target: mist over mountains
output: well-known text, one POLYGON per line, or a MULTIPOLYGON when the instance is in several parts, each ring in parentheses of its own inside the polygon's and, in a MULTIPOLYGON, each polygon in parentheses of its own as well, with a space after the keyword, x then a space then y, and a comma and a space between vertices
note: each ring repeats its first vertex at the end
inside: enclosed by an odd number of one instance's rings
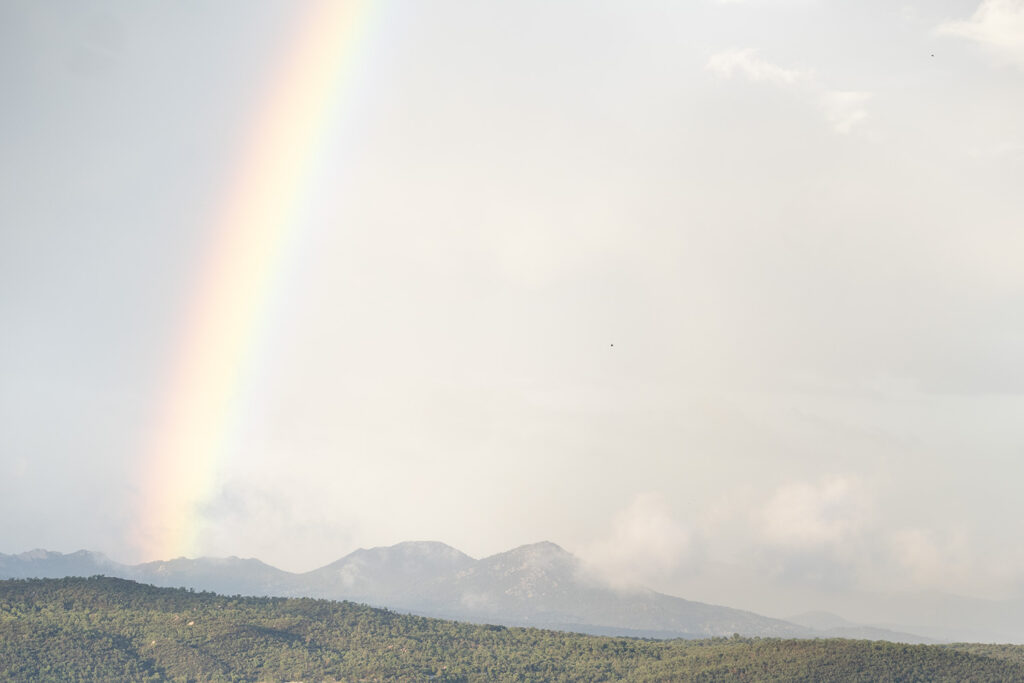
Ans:
MULTIPOLYGON (((0 578, 53 578, 101 574, 166 587, 183 587, 231 595, 309 597, 351 601, 422 615, 472 622, 531 626, 595 634, 667 638, 699 638, 734 635, 770 637, 847 637, 912 642, 933 642, 937 638, 958 639, 955 633, 913 635, 898 628, 875 628, 853 623, 831 614, 805 614, 788 621, 766 617, 748 611, 682 599, 650 590, 613 588, 591 573, 578 558, 551 542, 531 544, 477 560, 448 545, 437 542, 405 542, 391 546, 357 550, 334 562, 303 574, 284 571, 253 558, 182 558, 131 565, 118 563, 97 552, 83 550, 69 554, 40 550, 13 555, 0 554, 0 578)), ((1012 634, 1013 624, 1002 624, 1012 634)))

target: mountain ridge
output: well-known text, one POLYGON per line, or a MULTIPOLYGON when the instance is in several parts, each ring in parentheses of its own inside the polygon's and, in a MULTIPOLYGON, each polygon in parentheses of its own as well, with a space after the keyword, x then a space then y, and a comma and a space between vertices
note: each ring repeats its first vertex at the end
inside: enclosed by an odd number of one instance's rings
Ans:
MULTIPOLYGON (((37 549, 16 555, 0 555, 0 578, 56 578, 102 574, 165 587, 182 587, 231 595, 323 598, 356 602, 426 616, 511 626, 530 626, 603 635, 622 635, 659 638, 701 638, 731 635, 802 638, 843 636, 830 629, 819 629, 734 608, 687 600, 644 588, 628 589, 614 588, 598 580, 576 556, 550 541, 527 544, 478 559, 439 541, 407 541, 393 545, 357 549, 335 561, 307 572, 287 572, 254 558, 225 557, 178 558, 128 565, 116 562, 101 553, 83 550, 68 554, 37 549)), ((930 639, 893 630, 873 629, 846 622, 851 636, 908 642, 934 642, 930 639)))

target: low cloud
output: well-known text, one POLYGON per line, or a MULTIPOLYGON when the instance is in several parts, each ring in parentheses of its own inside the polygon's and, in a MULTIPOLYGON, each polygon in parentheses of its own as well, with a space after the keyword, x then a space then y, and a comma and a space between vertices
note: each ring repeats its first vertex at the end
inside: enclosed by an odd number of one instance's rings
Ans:
POLYGON ((754 49, 730 50, 715 54, 707 62, 706 69, 719 78, 728 79, 739 76, 756 83, 762 83, 798 91, 804 97, 817 105, 835 131, 843 135, 850 134, 868 118, 866 103, 872 98, 872 93, 864 91, 831 90, 823 87, 809 70, 784 67, 761 58, 754 49))
POLYGON ((837 477, 814 483, 799 482, 785 485, 776 490, 758 515, 762 538, 767 544, 793 548, 813 548, 843 544, 862 529, 867 519, 869 507, 866 494, 859 483, 849 478, 837 477))
POLYGON ((580 554, 589 570, 605 581, 619 587, 637 587, 669 575, 679 568, 687 558, 691 547, 690 532, 674 518, 662 494, 648 492, 636 496, 629 505, 615 515, 607 536, 585 548, 580 554))
MULTIPOLYGON (((1005 594, 1018 584, 1024 562, 1024 552, 1004 547, 994 547, 979 539, 979 532, 965 525, 929 526, 902 524, 884 513, 885 504, 861 478, 843 475, 812 481, 795 481, 779 485, 762 503, 751 502, 748 512, 753 533, 747 543, 751 552, 740 550, 736 557, 745 557, 763 573, 784 584, 881 591, 927 589, 969 594, 984 594, 987 590, 1005 594), (985 577, 986 587, 978 583, 978 577, 985 577)), ((738 537, 731 541, 741 547, 744 542, 738 537)))
POLYGON ((815 481, 794 481, 782 484, 759 503, 752 502, 748 512, 751 526, 750 559, 763 574, 783 583, 836 588, 849 588, 858 584, 873 555, 871 531, 873 499, 869 490, 859 479, 848 476, 833 476, 815 481))
POLYGON ((979 44, 1000 63, 1009 64, 1024 69, 1024 0, 983 0, 969 20, 945 22, 936 28, 936 34, 966 38, 979 44))
POLYGON ((843 591, 856 590, 880 592, 934 590, 967 595, 996 597, 1010 595, 1021 586, 1024 550, 987 541, 979 528, 969 525, 929 524, 907 518, 875 483, 845 471, 822 477, 784 480, 764 490, 741 486, 707 509, 691 509, 683 519, 659 492, 638 494, 612 517, 603 536, 576 549, 584 564, 585 576, 623 590, 645 587, 699 599, 729 603, 728 593, 701 593, 694 585, 724 590, 723 576, 776 590, 843 591))
POLYGON ((942 534, 934 530, 915 528, 902 528, 889 533, 892 556, 898 567, 911 581, 911 585, 925 585, 939 587, 944 587, 968 576, 972 568, 966 560, 972 555, 966 536, 962 531, 942 534))

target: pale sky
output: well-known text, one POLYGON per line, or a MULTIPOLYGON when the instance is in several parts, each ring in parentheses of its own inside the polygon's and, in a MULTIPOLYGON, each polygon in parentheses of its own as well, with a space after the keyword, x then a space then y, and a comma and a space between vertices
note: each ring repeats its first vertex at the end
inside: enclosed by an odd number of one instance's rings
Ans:
MULTIPOLYGON (((583 556, 618 582, 637 582, 689 598, 729 602, 731 576, 748 586, 739 606, 771 610, 770 590, 937 590, 988 597, 1024 596, 1024 290, 1024 1, 1012 0, 875 1, 800 0, 692 1, 684 2, 385 2, 376 8, 335 125, 323 140, 301 237, 281 267, 246 381, 235 445, 217 463, 212 493, 199 505, 199 554, 254 556, 287 570, 309 570, 360 547, 439 539, 477 557, 547 539, 583 556)), ((149 432, 166 399, 168 370, 184 333, 179 324, 212 230, 210 217, 236 173, 244 141, 303 3, 15 2, 0 7, 0 552, 94 549, 121 561, 149 560, 134 539, 149 432)))

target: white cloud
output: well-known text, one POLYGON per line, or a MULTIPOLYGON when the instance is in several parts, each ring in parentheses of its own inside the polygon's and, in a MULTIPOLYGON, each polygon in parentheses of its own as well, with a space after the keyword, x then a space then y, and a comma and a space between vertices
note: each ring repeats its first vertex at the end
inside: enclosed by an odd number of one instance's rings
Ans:
POLYGON ((959 36, 979 43, 1000 62, 1012 64, 1020 68, 1024 68, 1024 0, 983 0, 969 20, 946 22, 937 27, 936 32, 940 35, 959 36))
POLYGON ((777 85, 790 86, 809 79, 809 74, 799 70, 785 68, 769 62, 758 57, 753 49, 743 49, 723 52, 712 56, 705 67, 716 75, 728 78, 738 73, 755 82, 766 82, 777 85))
POLYGON ((912 585, 925 585, 940 588, 952 588, 956 579, 960 579, 969 574, 970 564, 967 560, 973 555, 963 532, 948 534, 942 537, 934 530, 915 528, 906 528, 893 531, 890 535, 891 553, 898 566, 912 578, 912 585))
POLYGON ((872 97, 872 93, 859 91, 827 91, 821 95, 821 105, 829 121, 837 132, 847 134, 867 118, 867 111, 865 105, 872 97))
POLYGON ((867 499, 862 487, 854 480, 844 477, 836 477, 814 484, 799 482, 784 485, 778 489, 759 513, 762 539, 772 545, 794 548, 814 548, 842 543, 860 531, 866 521, 868 508, 867 499))
POLYGON ((780 87, 796 89, 818 105, 835 131, 842 134, 849 134, 867 119, 866 103, 872 98, 872 92, 832 90, 821 87, 810 70, 787 68, 759 58, 754 49, 738 49, 715 54, 707 62, 706 69, 720 78, 729 78, 741 76, 753 82, 765 83, 780 87))
POLYGON ((640 586, 671 573, 682 564, 690 548, 690 533, 674 519, 667 503, 662 495, 649 492, 637 495, 627 507, 619 511, 613 520, 609 534, 603 539, 586 548, 580 553, 589 569, 607 582, 623 587, 640 586))

